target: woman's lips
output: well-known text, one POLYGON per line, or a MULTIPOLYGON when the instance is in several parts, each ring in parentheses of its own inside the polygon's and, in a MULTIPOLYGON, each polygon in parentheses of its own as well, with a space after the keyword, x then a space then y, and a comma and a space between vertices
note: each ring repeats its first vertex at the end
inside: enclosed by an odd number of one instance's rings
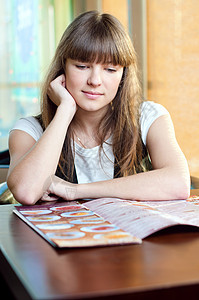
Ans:
POLYGON ((87 98, 92 99, 94 100, 103 95, 103 93, 98 92, 86 91, 82 91, 86 96, 87 98))

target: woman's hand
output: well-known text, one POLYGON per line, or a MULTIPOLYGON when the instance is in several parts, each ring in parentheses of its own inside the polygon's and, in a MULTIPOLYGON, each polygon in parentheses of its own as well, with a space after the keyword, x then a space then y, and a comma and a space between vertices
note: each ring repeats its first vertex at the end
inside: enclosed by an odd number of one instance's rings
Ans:
POLYGON ((76 103, 74 99, 71 95, 66 88, 66 79, 64 73, 56 78, 49 84, 48 91, 48 95, 52 102, 56 104, 58 106, 61 104, 65 104, 65 105, 74 109, 75 109, 75 113, 77 108, 76 103))
POLYGON ((54 175, 53 175, 49 177, 45 184, 44 189, 45 190, 41 200, 46 201, 53 201, 59 199, 57 198, 61 198, 68 201, 76 199, 77 185, 66 181, 54 175))

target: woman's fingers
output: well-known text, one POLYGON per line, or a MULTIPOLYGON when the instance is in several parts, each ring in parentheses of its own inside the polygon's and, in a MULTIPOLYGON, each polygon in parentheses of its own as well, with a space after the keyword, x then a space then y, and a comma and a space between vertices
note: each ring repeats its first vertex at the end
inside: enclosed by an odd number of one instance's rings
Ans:
POLYGON ((59 199, 61 197, 52 194, 48 194, 46 191, 41 198, 42 201, 55 201, 59 199))
POLYGON ((76 199, 77 189, 77 185, 66 181, 60 178, 55 175, 53 175, 49 177, 45 184, 44 191, 44 193, 42 197, 42 201, 44 199, 51 199, 54 197, 62 198, 66 200, 72 200, 76 199))
POLYGON ((63 74, 59 76, 52 81, 50 83, 48 87, 48 92, 47 90, 48 95, 52 102, 53 102, 58 106, 63 102, 67 101, 68 104, 75 104, 75 100, 74 99, 71 95, 66 88, 66 82, 65 75, 63 74))

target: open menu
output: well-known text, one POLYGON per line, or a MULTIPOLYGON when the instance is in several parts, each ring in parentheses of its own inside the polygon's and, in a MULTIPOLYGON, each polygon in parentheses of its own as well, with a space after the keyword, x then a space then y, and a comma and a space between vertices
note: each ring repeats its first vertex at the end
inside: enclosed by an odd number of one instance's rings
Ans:
POLYGON ((141 243, 144 238, 164 228, 176 225, 190 225, 199 227, 199 196, 193 196, 186 200, 158 201, 134 201, 111 198, 103 198, 90 201, 83 203, 76 201, 66 201, 62 202, 58 201, 40 205, 28 206, 16 206, 14 212, 25 222, 50 243, 56 247, 80 247, 103 246, 114 245, 137 244, 141 243))

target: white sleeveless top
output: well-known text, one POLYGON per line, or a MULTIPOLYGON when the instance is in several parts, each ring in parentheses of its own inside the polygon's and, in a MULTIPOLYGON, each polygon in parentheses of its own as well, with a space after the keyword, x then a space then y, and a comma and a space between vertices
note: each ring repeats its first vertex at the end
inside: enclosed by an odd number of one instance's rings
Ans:
MULTIPOLYGON (((75 165, 78 183, 86 183, 106 180, 113 179, 114 175, 114 156, 112 151, 111 142, 111 136, 103 145, 103 151, 101 151, 101 155, 99 157, 99 146, 89 149, 85 149, 75 142, 75 165)), ((144 145, 146 145, 146 140, 148 132, 150 127, 157 118, 163 115, 169 114, 167 110, 161 105, 151 101, 147 101, 142 104, 141 109, 140 128, 141 126, 141 135, 144 145)), ((21 130, 27 133, 34 138, 37 142, 43 133, 43 130, 38 120, 33 117, 27 117, 19 119, 11 130, 21 130)))

